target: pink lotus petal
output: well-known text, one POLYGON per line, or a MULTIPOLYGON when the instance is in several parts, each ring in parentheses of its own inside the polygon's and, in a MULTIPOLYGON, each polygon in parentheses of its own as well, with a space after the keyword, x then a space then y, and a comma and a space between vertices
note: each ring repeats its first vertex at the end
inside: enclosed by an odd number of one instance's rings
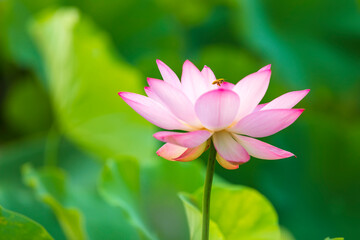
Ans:
POLYGON ((182 130, 189 130, 191 129, 180 122, 170 111, 165 108, 159 103, 150 98, 138 94, 127 92, 119 92, 120 97, 132 108, 139 114, 147 120, 157 126, 164 129, 173 130, 177 129, 182 130))
POLYGON ((231 170, 238 169, 240 164, 238 164, 232 163, 227 161, 218 154, 217 153, 216 158, 217 160, 220 165, 226 169, 227 169, 231 170))
POLYGON ((240 81, 234 86, 232 90, 236 92, 240 96, 241 102, 238 115, 237 115, 236 119, 240 119, 245 116, 252 112, 256 107, 263 97, 268 87, 270 79, 271 74, 271 70, 265 70, 256 72, 247 76, 240 81))
POLYGON ((263 103, 265 104, 260 104, 256 106, 256 108, 252 111, 255 112, 259 111, 265 107, 268 103, 263 103))
POLYGON ((210 86, 209 85, 197 67, 192 63, 188 60, 186 60, 183 66, 183 70, 181 78, 182 88, 184 92, 189 98, 192 102, 195 102, 197 98, 205 92, 207 91, 210 86))
POLYGON ((271 145, 253 138, 247 137, 246 136, 234 135, 236 139, 246 150, 251 156, 261 159, 273 160, 286 158, 294 156, 294 154, 271 145))
POLYGON ((232 90, 235 85, 232 83, 228 82, 224 82, 221 84, 222 85, 217 87, 220 88, 232 90))
POLYGON ((216 89, 208 92, 204 94, 199 98, 195 104, 195 111, 202 124, 208 129, 215 131, 220 130, 230 125, 233 121, 237 113, 238 108, 240 100, 237 94, 230 90, 222 89, 216 89))
POLYGON ((177 75, 173 72, 171 68, 170 68, 164 63, 160 60, 156 60, 156 62, 158 66, 160 72, 165 82, 166 82, 177 88, 181 89, 181 84, 179 79, 177 75))
POLYGON ((211 85, 216 79, 216 78, 213 72, 209 67, 205 66, 204 67, 201 72, 201 73, 208 84, 211 85))
POLYGON ((209 146, 208 142, 204 142, 204 143, 194 148, 185 148, 174 144, 168 143, 164 144, 157 152, 158 156, 160 156, 168 160, 173 161, 180 161, 185 162, 194 160, 198 158, 209 146))
POLYGON ((161 141, 178 145, 184 147, 188 148, 192 148, 196 147, 200 145, 209 139, 212 134, 212 133, 206 130, 200 130, 196 131, 193 131, 184 133, 180 132, 175 132, 163 131, 155 133, 153 136, 157 139, 161 141))
POLYGON ((224 81, 221 85, 221 86, 216 85, 218 84, 213 84, 213 82, 217 80, 214 74, 210 68, 206 66, 204 66, 204 67, 201 72, 201 73, 210 87, 208 87, 208 90, 214 90, 219 88, 230 89, 230 90, 235 86, 233 83, 227 82, 224 81))
POLYGON ((194 160, 200 157, 202 153, 208 149, 209 145, 209 143, 208 142, 204 142, 204 143, 194 148, 187 148, 187 150, 182 154, 178 157, 173 159, 176 161, 180 161, 185 162, 194 160))
POLYGON ((258 72, 266 70, 270 70, 271 68, 271 64, 269 64, 267 65, 262 68, 258 70, 258 72))
POLYGON ((254 137, 264 137, 269 136, 289 126, 300 116, 304 109, 274 109, 270 110, 263 110, 256 112, 254 112, 240 120, 237 124, 228 130, 240 134, 248 135, 254 137))
POLYGON ((299 102, 309 93, 310 89, 305 89, 307 90, 295 91, 289 92, 278 97, 270 102, 260 110, 277 109, 290 109, 296 105, 299 102))
POLYGON ((159 103, 163 104, 161 99, 152 91, 150 87, 144 87, 145 92, 148 97, 154 100, 159 103))
POLYGON ((195 127, 202 127, 202 126, 195 113, 194 108, 192 102, 188 98, 182 91, 163 81, 156 79, 148 78, 148 82, 152 90, 161 100, 174 115, 188 124, 195 127))
POLYGON ((213 136, 213 142, 216 149, 219 155, 227 161, 231 162, 233 164, 245 163, 246 162, 250 159, 250 157, 246 150, 234 139, 231 133, 224 131, 220 131, 222 132, 216 132, 213 136))

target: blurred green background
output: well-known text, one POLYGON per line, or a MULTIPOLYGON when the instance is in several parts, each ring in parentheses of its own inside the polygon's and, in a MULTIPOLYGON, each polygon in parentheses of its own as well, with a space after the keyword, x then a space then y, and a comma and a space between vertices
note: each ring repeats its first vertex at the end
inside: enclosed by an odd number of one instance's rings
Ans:
POLYGON ((162 0, 103 1, 89 0, 0 0, 0 206, 25 215, 43 225, 55 239, 140 239, 136 228, 147 222, 160 239, 188 239, 188 229, 182 204, 177 195, 180 191, 193 192, 202 185, 205 159, 187 163, 173 163, 157 157, 155 151, 161 144, 151 137, 156 129, 140 117, 116 95, 120 91, 143 92, 147 77, 161 78, 154 59, 161 59, 180 75, 183 62, 188 59, 200 68, 205 64, 211 68, 217 77, 234 83, 267 64, 272 63, 272 77, 264 103, 286 92, 310 88, 312 92, 298 105, 307 109, 295 124, 280 133, 267 138, 267 142, 296 154, 297 158, 272 161, 253 159, 233 172, 217 166, 217 174, 232 183, 253 187, 266 196, 274 206, 279 216, 279 223, 297 239, 323 239, 328 236, 342 236, 346 239, 357 239, 360 234, 360 27, 359 1, 351 0, 336 1, 332 0, 275 1, 257 0, 184 0, 180 1, 162 0), (119 190, 114 187, 113 182, 125 185, 119 190), (135 212, 123 210, 139 208, 135 212))

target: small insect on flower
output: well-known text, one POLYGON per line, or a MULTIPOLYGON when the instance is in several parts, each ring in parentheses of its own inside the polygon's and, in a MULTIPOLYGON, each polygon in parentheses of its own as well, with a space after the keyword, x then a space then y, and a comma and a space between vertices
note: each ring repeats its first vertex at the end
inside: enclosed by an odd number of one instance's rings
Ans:
POLYGON ((218 86, 222 86, 221 85, 224 81, 226 79, 222 78, 219 78, 221 79, 218 79, 212 82, 213 85, 217 84, 218 86))

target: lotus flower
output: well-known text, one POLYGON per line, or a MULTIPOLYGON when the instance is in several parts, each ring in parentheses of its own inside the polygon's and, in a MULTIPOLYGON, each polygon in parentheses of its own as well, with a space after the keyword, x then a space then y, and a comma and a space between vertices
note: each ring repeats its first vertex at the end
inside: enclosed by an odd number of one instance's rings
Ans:
POLYGON ((259 104, 268 87, 271 74, 270 65, 265 66, 258 71, 247 76, 234 85, 221 79, 217 80, 211 69, 206 66, 201 71, 189 61, 185 61, 181 78, 181 82, 176 74, 166 65, 161 61, 157 59, 157 65, 164 80, 148 78, 149 87, 145 87, 146 96, 128 92, 119 93, 123 100, 139 114, 155 125, 163 129, 181 131, 161 131, 154 134, 155 138, 166 143, 156 152, 159 156, 172 161, 191 161, 198 158, 209 146, 211 139, 217 152, 216 158, 220 165, 227 169, 236 169, 239 165, 248 161, 251 156, 261 159, 273 160, 291 157, 293 154, 256 139, 272 135, 289 126, 300 116, 304 109, 292 109, 296 104, 308 94, 309 90, 295 91, 287 93, 266 104, 259 104))

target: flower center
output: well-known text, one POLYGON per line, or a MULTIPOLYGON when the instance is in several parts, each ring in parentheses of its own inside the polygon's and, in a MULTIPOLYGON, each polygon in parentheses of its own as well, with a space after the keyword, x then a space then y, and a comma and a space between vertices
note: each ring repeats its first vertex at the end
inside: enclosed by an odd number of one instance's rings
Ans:
POLYGON ((222 86, 220 85, 225 81, 223 80, 225 79, 222 78, 218 79, 211 83, 213 84, 217 84, 218 86, 222 86))

